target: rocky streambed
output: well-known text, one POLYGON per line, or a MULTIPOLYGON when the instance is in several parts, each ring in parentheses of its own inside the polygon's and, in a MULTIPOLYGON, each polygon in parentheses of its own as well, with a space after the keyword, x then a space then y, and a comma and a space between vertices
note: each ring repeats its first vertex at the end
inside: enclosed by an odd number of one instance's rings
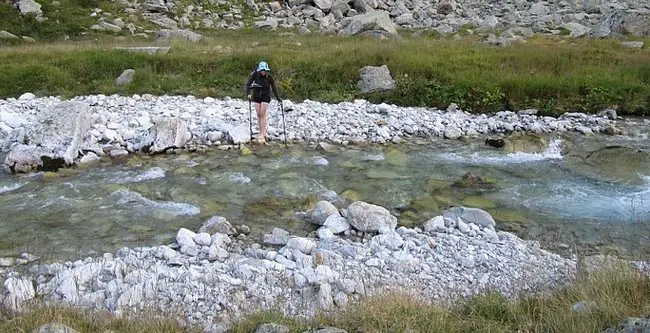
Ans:
POLYGON ((149 247, 123 248, 114 253, 72 262, 32 265, 23 273, 5 273, 3 305, 15 310, 26 309, 30 300, 36 298, 96 309, 106 309, 116 314, 125 315, 144 308, 152 308, 163 313, 182 314, 187 323, 201 325, 209 332, 224 332, 230 322, 250 312, 265 309, 279 309, 288 315, 309 317, 320 311, 328 311, 368 296, 389 291, 413 293, 435 302, 444 302, 490 289, 499 291, 510 297, 522 292, 537 292, 547 290, 570 279, 575 272, 576 262, 541 249, 537 242, 523 240, 511 234, 495 230, 495 222, 489 214, 478 209, 455 207, 415 228, 397 227, 397 220, 385 208, 359 201, 339 210, 327 201, 321 201, 311 210, 303 214, 303 218, 320 226, 315 237, 299 237, 277 228, 265 236, 262 243, 250 243, 243 234, 237 236, 233 227, 222 217, 207 220, 196 233, 181 227, 172 244, 149 247))
MULTIPOLYGON (((225 150, 250 141, 251 133, 249 127, 250 107, 246 101, 227 98, 223 100, 168 96, 155 97, 150 95, 126 97, 118 96, 82 96, 65 102, 56 97, 37 98, 28 92, 18 99, 0 100, 0 152, 8 152, 4 165, 7 172, 28 172, 35 169, 55 170, 65 165, 92 162, 103 156, 117 158, 136 152, 162 153, 174 148, 204 149, 210 146, 217 146, 225 150)), ((567 113, 557 118, 536 115, 537 110, 503 111, 492 116, 470 114, 451 104, 445 111, 434 108, 403 108, 387 104, 373 105, 363 100, 332 105, 311 101, 294 104, 287 100, 286 133, 277 104, 271 106, 268 132, 272 141, 286 138, 290 141, 324 141, 342 145, 371 143, 399 142, 406 137, 442 137, 452 139, 502 133, 522 132, 543 133, 575 131, 588 135, 596 133, 623 134, 615 127, 616 111, 606 109, 598 115, 567 113)))
POLYGON ((270 116, 270 146, 249 148, 248 105, 242 100, 161 96, 85 96, 66 101, 27 94, 18 99, 0 100, 0 143, 7 173, 0 177, 0 194, 2 246, 3 306, 15 310, 26 309, 31 300, 42 299, 125 314, 145 307, 181 315, 185 320, 213 332, 226 330, 229 322, 250 311, 277 307, 289 315, 310 316, 317 310, 335 309, 367 296, 392 290, 416 293, 431 300, 443 302, 493 288, 510 297, 520 292, 542 292, 573 277, 576 258, 546 251, 546 242, 552 242, 569 254, 586 239, 590 245, 643 244, 650 217, 650 209, 642 203, 648 192, 648 123, 642 119, 620 118, 611 109, 596 115, 569 113, 557 118, 537 116, 535 110, 472 116, 452 105, 446 110, 376 105, 361 101, 331 105, 310 101, 286 105, 288 147, 283 147, 282 117, 273 104, 270 116))

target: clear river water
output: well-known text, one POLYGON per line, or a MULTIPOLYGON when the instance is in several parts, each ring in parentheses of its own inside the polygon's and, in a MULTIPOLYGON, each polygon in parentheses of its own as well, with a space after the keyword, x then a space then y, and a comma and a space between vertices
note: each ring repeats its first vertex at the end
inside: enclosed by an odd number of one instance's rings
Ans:
POLYGON ((14 256, 27 252, 55 260, 67 260, 114 251, 123 246, 149 246, 171 242, 180 226, 196 231, 202 222, 214 215, 225 216, 233 225, 246 224, 252 228, 251 237, 258 240, 275 226, 306 236, 317 228, 295 216, 297 212, 307 210, 319 199, 329 200, 339 207, 361 200, 384 206, 397 216, 400 225, 419 226, 451 205, 478 207, 491 213, 497 221, 497 228, 514 232, 524 238, 537 240, 548 248, 563 251, 579 250, 600 251, 647 251, 650 246, 650 140, 642 130, 635 136, 544 135, 544 147, 534 152, 508 152, 485 145, 483 139, 455 140, 430 139, 414 140, 397 145, 350 146, 339 152, 327 153, 306 144, 285 147, 278 143, 256 149, 249 156, 238 150, 131 157, 117 161, 106 161, 91 167, 25 175, 0 174, 0 256, 14 256))

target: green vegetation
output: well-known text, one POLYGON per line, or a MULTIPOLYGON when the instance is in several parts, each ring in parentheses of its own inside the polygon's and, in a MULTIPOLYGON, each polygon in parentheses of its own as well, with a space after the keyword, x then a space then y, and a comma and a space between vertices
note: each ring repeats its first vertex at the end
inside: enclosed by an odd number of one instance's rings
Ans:
MULTIPOLYGON (((650 313, 650 278, 635 271, 618 267, 596 272, 542 298, 522 297, 515 301, 508 301, 498 293, 490 292, 461 301, 447 307, 433 305, 413 295, 393 294, 372 297, 358 304, 349 305, 345 310, 332 313, 322 314, 311 320, 298 320, 285 317, 277 312, 256 313, 235 324, 230 332, 243 333, 254 332, 259 324, 273 322, 285 325, 293 332, 303 332, 313 327, 332 326, 344 329, 351 333, 356 332, 510 332, 601 332, 628 317, 638 317, 650 313), (577 312, 572 310, 573 305, 581 301, 587 301, 587 310, 577 312)), ((171 319, 160 319, 149 313, 144 313, 134 319, 112 319, 106 316, 94 315, 78 310, 44 307, 24 315, 14 316, 7 314, 0 316, 0 332, 28 332, 45 323, 60 322, 82 332, 103 332, 108 329, 117 332, 190 332, 199 328, 181 328, 171 319)))
POLYGON ((90 332, 94 332, 103 333, 109 331, 115 332, 146 333, 197 332, 199 330, 183 330, 176 321, 167 317, 156 316, 153 312, 148 312, 142 313, 136 318, 117 318, 106 313, 91 312, 78 309, 67 308, 56 306, 42 306, 24 315, 18 315, 7 313, 0 313, 0 332, 8 333, 31 332, 43 325, 50 323, 59 323, 65 325, 83 333, 90 332))
POLYGON ((473 39, 445 40, 423 37, 408 37, 401 40, 381 41, 361 37, 347 38, 332 36, 283 36, 277 33, 223 31, 200 43, 190 44, 175 42, 169 54, 152 56, 112 50, 113 46, 153 44, 142 40, 119 41, 97 39, 85 42, 13 46, 0 50, 0 97, 16 97, 27 90, 39 95, 122 94, 190 94, 200 97, 243 97, 243 84, 258 60, 268 59, 278 80, 283 97, 297 100, 308 99, 333 102, 362 98, 375 102, 385 102, 408 106, 430 106, 445 107, 453 102, 472 112, 492 112, 507 109, 538 108, 544 115, 569 111, 594 112, 606 107, 616 106, 621 114, 647 114, 650 106, 650 49, 632 50, 624 48, 615 40, 535 39, 523 44, 497 48, 482 44, 473 39), (390 93, 362 95, 356 87, 360 66, 385 64, 389 67, 398 87, 390 93), (135 82, 123 90, 115 86, 114 79, 126 68, 136 69, 135 82))
POLYGON ((448 308, 432 305, 414 295, 395 294, 375 297, 334 314, 320 316, 312 321, 300 321, 288 319, 277 313, 269 312, 256 314, 237 324, 232 331, 240 333, 253 332, 258 325, 263 323, 274 322, 286 325, 294 332, 302 332, 311 327, 332 326, 344 329, 350 332, 544 332, 601 332, 607 328, 615 326, 620 320, 632 316, 639 316, 650 312, 650 279, 639 274, 626 271, 608 272, 602 271, 588 278, 583 278, 545 298, 525 297, 510 303, 500 294, 491 292, 462 301, 448 308), (591 303, 589 311, 579 312, 572 311, 572 305, 583 300, 591 303))

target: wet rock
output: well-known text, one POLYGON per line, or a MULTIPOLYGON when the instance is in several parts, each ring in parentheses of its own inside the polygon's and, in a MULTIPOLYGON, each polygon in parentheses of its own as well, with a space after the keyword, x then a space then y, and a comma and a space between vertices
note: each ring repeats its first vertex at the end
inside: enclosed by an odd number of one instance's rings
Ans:
POLYGON ((224 217, 218 216, 213 216, 202 224, 202 225, 198 230, 199 233, 207 233, 211 235, 215 233, 219 233, 229 235, 233 235, 237 233, 234 227, 224 217))
POLYGON ((452 186, 460 188, 471 188, 484 189, 488 190, 493 189, 496 187, 494 183, 484 179, 480 176, 476 176, 469 172, 462 175, 460 180, 453 183, 452 186))
POLYGON ((347 219, 349 224, 357 230, 364 232, 389 232, 396 229, 397 224, 397 218, 390 214, 388 210, 382 207, 364 202, 358 201, 349 205, 347 209, 347 219))
POLYGON ((336 146, 325 142, 319 142, 316 148, 317 151, 321 151, 329 153, 335 153, 339 152, 339 147, 336 146))
POLYGON ((516 134, 508 136, 503 139, 504 143, 503 147, 504 151, 510 153, 517 152, 534 153, 538 153, 544 151, 548 147, 548 143, 545 139, 538 135, 529 133, 525 134, 516 134))

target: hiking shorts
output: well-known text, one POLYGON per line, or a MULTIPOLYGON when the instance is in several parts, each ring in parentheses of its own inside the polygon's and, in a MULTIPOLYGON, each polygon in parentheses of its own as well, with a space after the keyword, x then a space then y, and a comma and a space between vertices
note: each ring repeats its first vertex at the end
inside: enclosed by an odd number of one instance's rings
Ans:
POLYGON ((271 96, 264 98, 266 97, 260 96, 253 96, 251 100, 255 103, 270 103, 271 98, 269 97, 271 96))

